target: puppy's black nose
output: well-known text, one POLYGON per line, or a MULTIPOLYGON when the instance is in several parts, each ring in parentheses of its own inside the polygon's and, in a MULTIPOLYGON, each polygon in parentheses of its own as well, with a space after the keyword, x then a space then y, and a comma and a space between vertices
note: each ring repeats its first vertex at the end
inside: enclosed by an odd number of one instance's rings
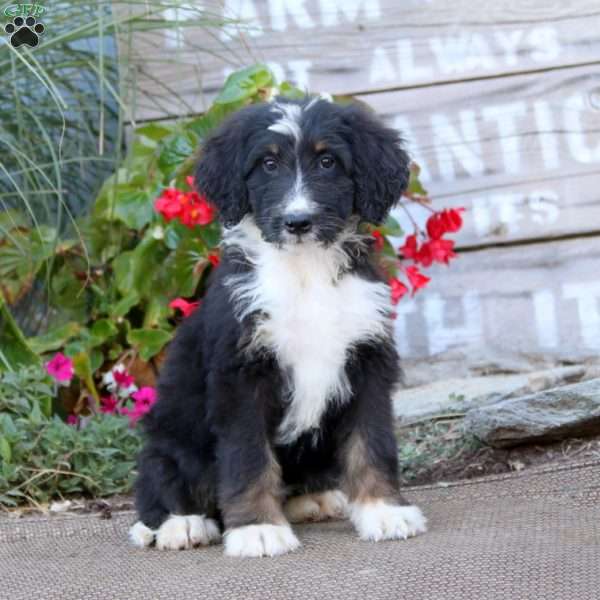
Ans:
POLYGON ((305 213, 296 213, 285 216, 284 223, 286 230, 290 233, 298 235, 308 233, 312 227, 312 221, 310 215, 305 213))

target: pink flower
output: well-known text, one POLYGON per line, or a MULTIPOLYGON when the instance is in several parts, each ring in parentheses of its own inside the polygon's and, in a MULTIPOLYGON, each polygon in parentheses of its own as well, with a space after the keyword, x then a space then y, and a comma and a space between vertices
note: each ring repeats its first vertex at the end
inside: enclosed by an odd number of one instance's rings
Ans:
POLYGON ((74 414, 69 414, 67 417, 66 421, 68 425, 75 426, 78 424, 78 417, 74 414))
POLYGON ((113 369, 113 374, 114 380, 118 388, 128 388, 134 384, 134 377, 132 376, 124 370, 113 369))
POLYGON ((169 303, 169 308, 177 309, 181 311, 184 317, 190 316, 198 307, 200 303, 198 302, 189 302, 182 298, 177 298, 169 303))
POLYGON ((74 369, 72 360, 59 352, 45 365, 49 375, 59 383, 69 383, 72 378, 74 373, 74 369))
POLYGON ((146 412, 153 406, 156 401, 157 397, 155 388, 149 386, 145 386, 136 391, 132 396, 135 402, 135 407, 146 412))
POLYGON ((101 398, 100 403, 101 404, 100 408, 100 412, 107 414, 117 414, 118 404, 117 398, 112 395, 110 396, 106 396, 101 398))
POLYGON ((156 391, 153 387, 145 386, 136 392, 131 396, 134 400, 134 405, 132 409, 128 407, 123 407, 120 412, 128 417, 132 426, 136 424, 138 420, 148 413, 156 401, 156 391))

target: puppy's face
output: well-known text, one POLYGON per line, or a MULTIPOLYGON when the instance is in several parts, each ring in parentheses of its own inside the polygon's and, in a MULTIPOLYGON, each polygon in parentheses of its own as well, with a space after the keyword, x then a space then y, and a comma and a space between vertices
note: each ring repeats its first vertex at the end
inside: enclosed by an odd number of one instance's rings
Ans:
POLYGON ((205 144, 196 176, 197 185, 217 206, 226 225, 233 225, 250 213, 266 241, 279 245, 296 244, 311 240, 327 245, 334 241, 351 220, 380 223, 408 183, 408 158, 401 148, 397 133, 384 127, 369 114, 354 106, 340 106, 318 98, 297 102, 280 100, 270 104, 255 105, 238 112, 205 144))
POLYGON ((335 111, 328 102, 315 102, 311 107, 295 104, 275 104, 270 108, 269 117, 273 121, 266 131, 257 132, 250 139, 250 150, 247 161, 247 186, 251 212, 266 241, 282 244, 314 240, 325 243, 333 242, 352 214, 354 201, 354 185, 352 177, 352 157, 350 145, 341 136, 332 122, 335 111))

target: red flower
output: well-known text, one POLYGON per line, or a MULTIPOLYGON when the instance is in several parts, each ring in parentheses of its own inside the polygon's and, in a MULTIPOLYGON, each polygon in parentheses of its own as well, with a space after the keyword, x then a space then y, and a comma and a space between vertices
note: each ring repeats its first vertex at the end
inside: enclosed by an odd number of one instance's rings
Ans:
POLYGON ((181 213, 184 197, 183 199, 184 194, 175 188, 166 188, 160 197, 156 199, 154 206, 156 211, 163 216, 168 222, 179 216, 181 213))
POLYGON ((375 241, 374 246, 375 250, 379 252, 383 250, 385 241, 384 237, 380 231, 379 230, 375 230, 371 233, 375 241))
POLYGON ((450 259, 454 258, 458 255, 453 251, 455 242, 452 240, 439 239, 428 242, 429 250, 431 257, 434 262, 449 264, 450 259))
POLYGON ((187 183, 189 187, 193 189, 195 185, 195 181, 193 176, 187 176, 186 179, 186 183, 187 183))
POLYGON ((428 234, 431 239, 438 239, 442 237, 447 230, 446 225, 442 216, 442 213, 434 213, 427 219, 426 227, 428 234))
POLYGON ((112 395, 110 396, 106 396, 101 398, 100 403, 101 404, 100 408, 100 412, 107 414, 117 414, 118 403, 117 398, 112 395))
POLYGON ((190 316, 198 307, 200 303, 198 301, 194 302, 189 302, 182 298, 177 298, 169 303, 169 307, 175 309, 179 309, 185 318, 186 317, 190 316))
POLYGON ((435 241, 440 241, 438 240, 431 240, 422 244, 415 258, 415 263, 420 263, 424 267, 430 267, 434 260, 433 257, 431 244, 435 241))
MULTIPOLYGON (((194 191, 184 192, 175 188, 167 188, 155 202, 155 210, 161 214, 168 221, 178 218, 180 222, 189 227, 197 225, 206 225, 210 223, 214 220, 214 207, 207 201, 205 196, 201 195, 194 191)), ((188 183, 193 184, 193 179, 188 177, 188 183)))
POLYGON ((417 242, 417 238, 415 234, 412 234, 406 237, 405 242, 403 246, 399 248, 399 252, 401 253, 403 258, 417 260, 418 246, 417 242))
POLYGON ((58 383, 69 383, 73 376, 74 370, 73 361, 63 354, 59 352, 48 362, 46 364, 46 370, 51 377, 58 383))
POLYGON ((180 219, 183 224, 189 227, 193 227, 195 225, 206 225, 210 223, 214 220, 214 209, 212 205, 208 203, 205 196, 201 196, 196 192, 190 192, 187 196, 187 201, 184 206, 180 216, 180 219))
POLYGON ((220 262, 220 258, 218 254, 214 253, 210 253, 207 257, 208 261, 212 264, 213 268, 218 266, 220 262))
POLYGON ((465 211, 464 207, 453 209, 445 209, 441 214, 441 220, 443 223, 446 232, 451 233, 457 232, 462 227, 463 221, 461 213, 465 211))
POLYGON ((74 414, 69 414, 67 417, 66 421, 68 425, 75 426, 78 424, 78 417, 74 414))
POLYGON ((420 263, 425 267, 429 267, 434 262, 449 264, 449 261, 457 256, 454 251, 454 246, 455 242, 452 240, 438 239, 434 239, 424 243, 419 251, 416 261, 420 263))
POLYGON ((391 288, 391 298, 392 304, 396 305, 405 294, 409 291, 405 284, 404 284, 399 280, 394 277, 390 278, 388 282, 391 288))
POLYGON ((406 267, 405 272, 410 283, 412 287, 412 296, 420 289, 426 286, 431 279, 427 277, 420 272, 417 266, 409 266, 411 267, 406 267))

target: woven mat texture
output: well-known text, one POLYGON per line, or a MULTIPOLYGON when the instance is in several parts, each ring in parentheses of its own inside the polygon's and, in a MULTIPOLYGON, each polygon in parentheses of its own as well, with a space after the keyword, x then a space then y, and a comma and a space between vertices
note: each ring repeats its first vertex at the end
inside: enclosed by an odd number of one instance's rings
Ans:
POLYGON ((348 522, 296 526, 303 549, 279 558, 237 559, 223 557, 221 546, 187 551, 161 552, 154 549, 133 549, 127 542, 126 533, 135 516, 130 512, 115 513, 110 520, 91 515, 19 519, 0 518, 0 599, 5 600, 169 600, 188 599, 251 600, 326 599, 529 600, 600 600, 600 462, 545 468, 450 485, 412 488, 406 495, 428 514, 430 529, 427 534, 407 541, 372 543, 358 541, 348 522))

